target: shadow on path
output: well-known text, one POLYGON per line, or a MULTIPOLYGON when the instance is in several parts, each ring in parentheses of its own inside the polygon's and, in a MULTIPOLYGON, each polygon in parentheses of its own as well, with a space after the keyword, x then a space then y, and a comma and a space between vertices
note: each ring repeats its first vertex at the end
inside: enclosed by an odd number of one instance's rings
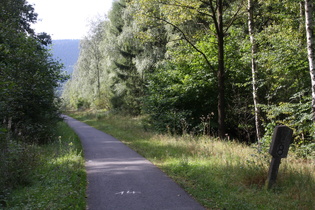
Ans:
POLYGON ((180 210, 199 210, 205 209, 193 199, 181 188, 154 165, 118 140, 109 135, 72 118, 64 115, 65 120, 79 136, 83 145, 86 162, 86 166, 88 181, 87 196, 88 209, 93 210, 180 210))

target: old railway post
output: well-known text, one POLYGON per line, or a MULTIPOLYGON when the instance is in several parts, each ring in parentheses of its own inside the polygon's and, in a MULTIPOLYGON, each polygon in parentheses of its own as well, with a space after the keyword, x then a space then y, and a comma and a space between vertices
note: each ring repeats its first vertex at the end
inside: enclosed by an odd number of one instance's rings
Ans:
POLYGON ((286 158, 288 153, 289 147, 292 141, 293 130, 286 126, 280 125, 282 126, 277 126, 275 127, 269 152, 272 156, 272 158, 268 174, 267 183, 266 182, 267 188, 269 190, 276 181, 277 176, 279 168, 281 162, 281 158, 286 158))

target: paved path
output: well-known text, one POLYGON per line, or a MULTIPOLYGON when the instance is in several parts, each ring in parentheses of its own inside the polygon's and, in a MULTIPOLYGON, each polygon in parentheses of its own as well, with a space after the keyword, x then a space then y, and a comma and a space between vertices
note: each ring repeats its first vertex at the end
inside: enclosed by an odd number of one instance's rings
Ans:
POLYGON ((88 209, 93 210, 186 210, 195 210, 204 209, 181 188, 154 165, 118 140, 107 134, 89 126, 70 117, 64 116, 66 121, 74 130, 80 138, 84 149, 88 182, 87 195, 88 209))

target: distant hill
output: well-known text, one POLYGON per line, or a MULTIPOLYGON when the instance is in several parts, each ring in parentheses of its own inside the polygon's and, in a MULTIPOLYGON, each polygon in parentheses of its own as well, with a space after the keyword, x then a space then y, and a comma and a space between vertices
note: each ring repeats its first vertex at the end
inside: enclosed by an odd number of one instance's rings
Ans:
POLYGON ((78 59, 80 50, 79 48, 80 42, 80 40, 73 39, 68 39, 64 40, 52 40, 52 53, 54 58, 61 61, 64 65, 64 69, 70 76, 78 59))

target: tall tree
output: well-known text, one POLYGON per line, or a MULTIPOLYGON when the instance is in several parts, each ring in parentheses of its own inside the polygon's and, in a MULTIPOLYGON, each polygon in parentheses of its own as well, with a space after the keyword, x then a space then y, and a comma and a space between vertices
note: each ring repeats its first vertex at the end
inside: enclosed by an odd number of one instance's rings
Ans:
POLYGON ((229 29, 232 25, 240 11, 242 7, 242 4, 236 4, 237 9, 234 14, 228 14, 229 18, 224 19, 224 13, 227 9, 231 9, 234 1, 226 3, 221 0, 216 0, 202 1, 198 0, 190 1, 167 1, 145 0, 139 0, 141 11, 135 14, 143 18, 152 18, 158 21, 162 21, 171 26, 179 33, 181 38, 185 40, 196 51, 202 55, 208 65, 209 71, 212 72, 212 71, 216 72, 218 92, 217 108, 218 120, 218 134, 220 138, 224 138, 226 126, 225 125, 226 114, 225 95, 225 82, 226 76, 225 63, 225 54, 224 50, 225 42, 225 37, 229 29), (211 59, 207 57, 207 53, 198 47, 193 39, 194 35, 189 32, 192 32, 184 28, 185 24, 190 22, 198 17, 202 26, 211 31, 216 38, 217 50, 217 67, 215 67, 211 59))
POLYGON ((257 1, 255 0, 248 0, 248 29, 250 38, 251 48, 251 62, 252 82, 252 91, 254 107, 255 123, 256 133, 256 137, 259 143, 261 137, 260 108, 258 107, 259 101, 258 102, 257 83, 257 66, 256 57, 257 49, 257 45, 255 41, 255 33, 254 18, 254 14, 255 6, 257 6, 257 1))
POLYGON ((101 42, 103 41, 104 29, 105 29, 104 25, 105 21, 101 20, 97 20, 97 21, 91 23, 91 30, 89 36, 90 37, 86 37, 86 41, 88 46, 87 48, 88 52, 92 59, 92 65, 94 65, 89 68, 91 68, 95 71, 96 81, 96 97, 99 102, 101 101, 101 82, 100 80, 102 68, 102 61, 104 57, 104 55, 101 49, 101 42))
POLYGON ((225 34, 223 22, 223 0, 217 0, 216 2, 216 6, 214 7, 212 2, 211 2, 210 6, 212 13, 212 19, 213 19, 216 30, 216 35, 218 43, 218 69, 217 73, 218 87, 219 94, 218 95, 218 123, 219 127, 218 134, 220 138, 224 138, 225 136, 225 119, 226 115, 225 106, 225 79, 224 50, 224 38, 226 34, 225 34))
POLYGON ((309 64, 309 68, 311 79, 312 99, 312 119, 314 123, 315 121, 315 57, 314 28, 313 12, 314 4, 312 0, 305 0, 305 24, 306 28, 307 44, 308 58, 309 64))
POLYGON ((109 14, 109 18, 111 22, 113 32, 112 34, 115 38, 115 43, 112 43, 112 48, 114 56, 112 57, 112 61, 116 77, 116 81, 113 87, 114 97, 112 97, 112 103, 115 108, 124 110, 130 114, 136 115, 140 113, 141 109, 141 98, 144 94, 143 89, 144 71, 138 71, 134 61, 136 57, 140 52, 140 48, 139 42, 135 35, 135 31, 133 28, 133 22, 132 11, 128 10, 133 8, 127 6, 127 1, 121 0, 113 3, 113 9, 109 14))

